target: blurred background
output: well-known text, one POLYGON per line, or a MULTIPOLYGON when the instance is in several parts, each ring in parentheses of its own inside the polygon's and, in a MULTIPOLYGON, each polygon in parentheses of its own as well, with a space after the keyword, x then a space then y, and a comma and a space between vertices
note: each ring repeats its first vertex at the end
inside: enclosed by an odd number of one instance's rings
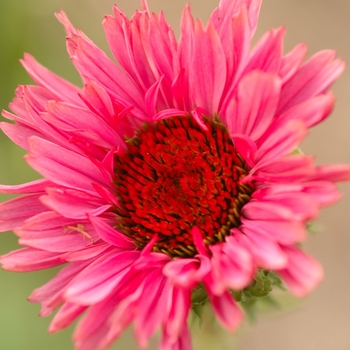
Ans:
MULTIPOLYGON (((194 327, 194 349, 227 350, 350 350, 350 304, 349 300, 350 282, 350 184, 339 186, 345 195, 337 205, 323 210, 317 222, 319 234, 310 236, 304 248, 323 264, 326 278, 321 286, 308 297, 302 300, 296 300, 285 293, 280 300, 284 308, 263 312, 255 324, 246 323, 236 335, 229 335, 214 324, 204 324, 201 329, 194 327)), ((109 53, 101 24, 104 14, 110 13, 114 2, 129 16, 140 6, 138 0, 11 0, 1 0, 0 5, 0 108, 5 109, 13 97, 16 85, 32 83, 18 62, 25 52, 31 53, 43 64, 58 74, 81 86, 81 81, 70 62, 65 50, 65 33, 52 14, 61 8, 65 10, 75 26, 80 28, 94 41, 109 53)), ((350 63, 350 0, 264 0, 258 29, 254 41, 269 29, 283 25, 287 27, 285 53, 298 43, 305 42, 308 46, 310 55, 322 49, 329 48, 335 49, 346 62, 350 63)), ((64 350, 74 349, 71 341, 72 327, 56 335, 47 335, 47 329, 51 318, 38 318, 39 306, 26 301, 32 290, 47 282, 57 272, 53 270, 23 274, 0 271, 0 350, 64 350)), ((318 164, 350 162, 350 69, 347 69, 333 89, 337 97, 337 105, 332 117, 313 130, 303 145, 303 151, 316 156, 318 164)), ((0 183, 15 184, 35 179, 39 176, 27 166, 23 160, 24 153, 0 134, 0 183)), ((150 10, 157 12, 162 9, 177 34, 182 9, 187 1, 183 0, 149 0, 150 10)), ((206 20, 219 0, 191 0, 193 16, 206 20)), ((0 242, 0 255, 16 248, 16 237, 10 233, 4 233, 0 242)), ((111 349, 137 349, 130 330, 111 349)), ((156 349, 156 342, 152 342, 150 349, 156 349)), ((1 196, 2 201, 9 197, 1 196)))

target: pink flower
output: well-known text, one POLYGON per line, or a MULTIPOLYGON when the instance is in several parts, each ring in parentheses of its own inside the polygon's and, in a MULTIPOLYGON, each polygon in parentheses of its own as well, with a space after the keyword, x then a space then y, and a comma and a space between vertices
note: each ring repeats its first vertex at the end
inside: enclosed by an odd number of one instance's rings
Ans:
POLYGON ((150 338, 159 327, 162 331, 161 350, 192 349, 187 320, 195 293, 201 293, 200 304, 209 299, 218 320, 231 332, 240 325, 244 314, 233 295, 256 286, 257 275, 273 273, 279 275, 294 295, 304 296, 322 280, 322 268, 298 247, 306 235, 306 225, 317 216, 320 207, 334 203, 340 196, 333 182, 350 180, 350 167, 346 165, 315 166, 313 158, 294 152, 311 127, 326 118, 333 108, 334 98, 329 89, 345 67, 332 51, 321 51, 305 62, 306 46, 298 45, 287 55, 282 54, 284 29, 271 30, 251 49, 251 40, 256 28, 261 0, 221 0, 206 25, 192 19, 189 6, 184 9, 181 25, 181 36, 178 42, 163 15, 150 14, 145 0, 142 9, 130 20, 115 6, 113 16, 106 16, 103 24, 111 50, 118 64, 112 61, 81 32, 73 27, 63 11, 56 16, 66 28, 68 53, 85 83, 82 89, 53 74, 27 54, 22 63, 37 85, 19 86, 10 107, 14 114, 5 111, 2 115, 16 123, 1 123, 1 127, 11 140, 28 151, 27 161, 44 179, 17 186, 0 186, 2 193, 24 194, 0 205, 0 226, 2 231, 14 230, 24 248, 0 257, 5 270, 30 271, 66 264, 50 282, 33 292, 29 300, 43 304, 40 315, 45 316, 60 306, 49 330, 55 332, 68 326, 85 311, 75 331, 74 340, 78 350, 106 349, 131 322, 140 347, 145 348, 150 338))

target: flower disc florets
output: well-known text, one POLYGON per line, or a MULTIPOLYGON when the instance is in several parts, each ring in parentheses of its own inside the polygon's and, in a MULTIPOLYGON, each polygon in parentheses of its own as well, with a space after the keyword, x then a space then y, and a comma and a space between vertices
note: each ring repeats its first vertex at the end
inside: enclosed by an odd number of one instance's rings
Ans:
POLYGON ((175 117, 150 125, 146 125, 133 139, 129 140, 127 150, 123 155, 118 156, 116 170, 118 180, 116 186, 120 205, 118 209, 119 221, 119 229, 132 238, 139 248, 143 248, 155 234, 159 236, 153 250, 173 256, 189 257, 197 254, 191 231, 196 226, 201 230, 205 244, 209 245, 224 241, 224 237, 229 234, 231 229, 240 226, 240 210, 249 200, 254 188, 252 184, 239 182, 250 170, 235 149, 230 136, 225 126, 219 122, 208 119, 203 120, 207 130, 202 130, 191 117, 175 117))

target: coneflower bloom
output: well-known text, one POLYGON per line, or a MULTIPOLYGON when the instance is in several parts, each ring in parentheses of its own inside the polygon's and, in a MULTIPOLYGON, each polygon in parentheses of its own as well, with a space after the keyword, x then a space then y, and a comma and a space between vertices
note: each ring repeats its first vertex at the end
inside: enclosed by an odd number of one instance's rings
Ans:
POLYGON ((113 16, 106 16, 103 24, 109 45, 117 63, 112 60, 80 31, 75 29, 62 10, 57 16, 67 32, 67 48, 71 59, 83 80, 84 86, 80 89, 52 73, 27 54, 21 63, 35 82, 36 86, 19 86, 10 107, 14 114, 4 111, 3 116, 15 123, 1 123, 1 127, 11 140, 28 151, 26 160, 44 179, 16 186, 0 186, 3 193, 24 194, 0 205, 0 226, 3 231, 14 230, 24 248, 0 257, 3 268, 14 271, 33 271, 66 264, 50 282, 34 291, 29 300, 42 304, 41 315, 46 316, 59 307, 49 329, 54 332, 66 327, 83 313, 74 335, 77 350, 106 349, 132 322, 139 346, 145 348, 151 336, 161 327, 161 350, 184 350, 192 348, 187 321, 194 293, 202 292, 201 304, 209 300, 218 320, 229 330, 234 331, 242 321, 243 313, 234 295, 251 287, 259 274, 276 273, 295 296, 304 296, 322 280, 322 270, 319 264, 301 250, 300 243, 305 239, 307 224, 317 216, 320 207, 334 203, 340 196, 333 182, 350 180, 350 167, 345 165, 315 166, 313 158, 295 151, 311 127, 330 115, 335 99, 329 89, 345 66, 332 51, 321 51, 305 62, 306 48, 302 43, 287 54, 283 54, 284 28, 270 30, 251 48, 251 40, 256 28, 261 0, 221 0, 205 27, 200 20, 194 21, 189 6, 185 7, 181 22, 181 35, 178 42, 163 15, 150 13, 145 0, 130 21, 116 6, 113 16))

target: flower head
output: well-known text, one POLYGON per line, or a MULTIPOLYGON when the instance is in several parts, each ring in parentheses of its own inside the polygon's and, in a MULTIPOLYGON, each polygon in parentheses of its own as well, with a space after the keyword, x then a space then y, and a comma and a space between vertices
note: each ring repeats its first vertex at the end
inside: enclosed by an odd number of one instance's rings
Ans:
POLYGON ((333 182, 350 180, 350 167, 345 165, 315 166, 314 159, 295 151, 311 127, 326 118, 332 110, 335 97, 328 91, 345 66, 332 51, 321 51, 305 62, 306 48, 300 44, 286 55, 282 53, 284 29, 271 30, 251 49, 251 40, 256 28, 261 0, 221 0, 205 27, 200 20, 194 21, 189 6, 185 7, 181 22, 181 35, 178 43, 163 14, 150 13, 145 0, 142 11, 137 11, 130 21, 116 6, 113 16, 106 16, 103 24, 116 64, 80 31, 75 29, 62 11, 56 16, 66 29, 68 54, 84 81, 84 88, 77 87, 50 72, 27 54, 22 63, 35 82, 36 86, 20 86, 10 107, 14 114, 5 111, 2 115, 16 123, 1 123, 2 130, 16 143, 28 151, 27 161, 44 179, 17 186, 0 186, 2 192, 24 195, 0 205, 0 229, 14 230, 24 248, 0 257, 5 270, 30 271, 66 264, 50 282, 33 292, 29 300, 42 304, 41 315, 46 316, 59 307, 50 327, 52 332, 64 329, 84 312, 75 332, 74 339, 78 350, 104 349, 110 345, 129 324, 133 323, 139 347, 146 347, 149 339, 160 326, 162 331, 161 350, 191 349, 187 318, 192 307, 209 299, 218 320, 228 329, 234 331, 242 321, 243 313, 237 301, 242 290, 248 290, 255 296, 266 295, 266 290, 260 288, 259 280, 271 281, 268 274, 280 277, 295 296, 304 296, 322 280, 322 268, 299 248, 306 235, 307 224, 317 216, 320 207, 334 203, 340 196, 333 182))

